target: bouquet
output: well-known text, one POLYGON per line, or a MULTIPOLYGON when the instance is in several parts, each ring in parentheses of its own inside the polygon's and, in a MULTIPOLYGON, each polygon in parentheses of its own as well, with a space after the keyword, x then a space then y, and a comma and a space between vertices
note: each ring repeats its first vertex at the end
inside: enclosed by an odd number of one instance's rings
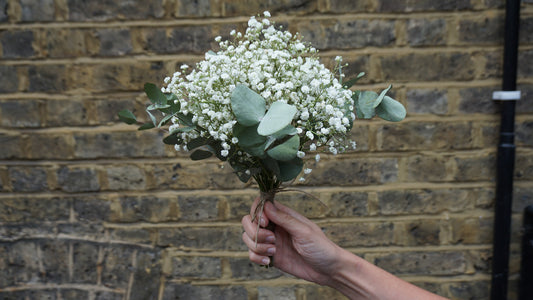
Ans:
POLYGON ((213 156, 223 161, 227 161, 241 181, 246 183, 253 179, 259 187, 261 199, 253 218, 260 216, 265 201, 272 201, 276 192, 280 191, 282 184, 293 182, 301 173, 309 174, 312 170, 304 167, 304 158, 313 154, 316 161, 320 159, 319 152, 342 153, 349 147, 355 148, 355 142, 347 140, 347 136, 356 118, 371 118, 376 115, 388 121, 400 121, 405 117, 406 111, 402 104, 386 95, 390 86, 379 94, 371 91, 354 91, 350 89, 364 73, 348 81, 344 80, 342 57, 337 57, 335 69, 331 72, 319 61, 317 49, 302 41, 298 34, 294 35, 271 22, 269 12, 264 12, 263 17, 250 17, 245 34, 233 30, 230 34, 232 39, 223 41, 221 37, 214 38, 219 44, 218 52, 209 51, 193 70, 185 64, 171 77, 165 78, 166 87, 159 88, 151 83, 145 84, 144 89, 151 103, 146 109, 151 121, 145 124, 139 123, 132 112, 125 110, 119 112, 119 119, 129 124, 140 124, 139 130, 168 127, 168 134, 162 141, 173 146, 178 150, 190 151, 191 160, 202 160, 213 156))

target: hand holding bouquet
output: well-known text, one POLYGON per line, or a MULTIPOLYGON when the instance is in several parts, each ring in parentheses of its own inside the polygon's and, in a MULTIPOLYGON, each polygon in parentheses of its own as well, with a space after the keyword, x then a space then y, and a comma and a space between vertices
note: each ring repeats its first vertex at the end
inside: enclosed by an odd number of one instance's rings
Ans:
MULTIPOLYGON (((246 33, 231 31, 232 41, 222 41, 220 36, 215 39, 219 44, 218 52, 209 51, 193 70, 189 70, 189 66, 183 65, 180 71, 165 79, 166 87, 160 89, 152 84, 145 84, 145 91, 152 104, 146 108, 151 121, 140 126, 141 130, 168 125, 168 134, 163 141, 179 150, 191 151, 190 158, 195 161, 215 156, 220 160, 228 162, 242 182, 247 182, 253 178, 261 190, 261 202, 272 201, 283 182, 294 181, 304 168, 304 158, 314 152, 316 162, 320 157, 317 151, 325 151, 333 154, 342 153, 349 147, 355 147, 355 142, 346 140, 355 118, 371 118, 375 115, 390 121, 401 121, 407 112, 400 103, 386 95, 390 87, 379 94, 369 91, 351 91, 351 87, 364 73, 348 81, 344 81, 342 58, 336 57, 336 69, 332 72, 319 62, 316 49, 301 41, 300 36, 276 28, 269 20, 270 14, 266 11, 262 19, 250 18, 246 33), (159 111, 161 116, 154 115, 153 111, 159 111)), ((139 123, 130 111, 124 110, 118 113, 120 119, 129 124, 139 123)), ((256 216, 260 214, 263 206, 259 204, 256 216)), ((305 169, 304 173, 309 173, 311 169, 305 169)))

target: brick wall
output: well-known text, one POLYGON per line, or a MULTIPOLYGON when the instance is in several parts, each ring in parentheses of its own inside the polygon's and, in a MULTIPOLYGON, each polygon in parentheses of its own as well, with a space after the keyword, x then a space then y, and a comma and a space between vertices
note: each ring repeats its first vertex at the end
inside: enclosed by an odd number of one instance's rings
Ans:
MULTIPOLYGON (((241 235, 240 221, 257 192, 253 186, 243 186, 220 162, 213 160, 198 163, 162 144, 160 135, 119 124, 115 112, 126 107, 141 112, 147 102, 140 90, 146 81, 160 83, 180 65, 200 60, 217 35, 227 36, 231 28, 242 30, 249 16, 268 10, 293 32, 299 31, 320 50, 325 63, 342 54, 350 64, 350 73, 368 72, 360 88, 377 89, 393 82, 395 96, 407 106, 408 118, 399 124, 357 120, 353 132, 359 150, 334 157, 324 157, 301 188, 321 198, 327 206, 301 194, 281 194, 279 199, 316 221, 333 240, 349 250, 415 284, 453 299, 487 299, 489 293, 496 154, 499 106, 491 100, 491 92, 500 88, 504 15, 503 0, 410 1, 406 0, 280 0, 266 1, 170 0, 133 1, 32 0, 0 0, 0 270, 0 299, 10 299, 343 299, 337 292, 286 276, 275 269, 265 270, 249 263, 241 235)), ((517 105, 517 147, 510 270, 511 298, 516 298, 521 210, 533 201, 533 1, 525 0, 522 9, 518 79, 523 98, 517 105)))

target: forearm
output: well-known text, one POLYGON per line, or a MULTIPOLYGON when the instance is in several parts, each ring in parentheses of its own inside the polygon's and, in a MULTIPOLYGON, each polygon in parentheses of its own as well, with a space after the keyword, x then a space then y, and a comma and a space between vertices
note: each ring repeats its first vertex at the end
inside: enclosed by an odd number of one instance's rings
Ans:
POLYGON ((411 300, 416 299, 445 299, 441 297, 421 289, 393 275, 355 255, 347 251, 343 250, 341 253, 337 271, 333 275, 328 285, 342 293, 350 299, 378 299, 383 300, 392 299, 396 300, 407 299, 411 300))

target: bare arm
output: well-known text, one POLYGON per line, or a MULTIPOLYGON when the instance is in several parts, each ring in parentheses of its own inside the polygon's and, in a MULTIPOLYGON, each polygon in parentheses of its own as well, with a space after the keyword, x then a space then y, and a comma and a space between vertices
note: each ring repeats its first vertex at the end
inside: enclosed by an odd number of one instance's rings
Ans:
MULTIPOLYGON (((257 231, 257 223, 252 223, 250 215, 245 216, 242 221, 244 229, 243 240, 249 248, 250 261, 260 264, 268 264, 270 256, 274 255, 274 266, 297 277, 336 289, 351 299, 445 299, 408 283, 359 257, 341 248, 326 237, 320 228, 313 222, 291 209, 279 203, 274 204, 267 202, 264 209, 263 219, 260 224, 264 227, 270 221, 274 222, 277 226, 275 233, 262 228, 257 231), (256 231, 257 232, 257 246, 255 243, 256 231)), ((252 209, 253 211, 257 202, 257 198, 252 209)))

